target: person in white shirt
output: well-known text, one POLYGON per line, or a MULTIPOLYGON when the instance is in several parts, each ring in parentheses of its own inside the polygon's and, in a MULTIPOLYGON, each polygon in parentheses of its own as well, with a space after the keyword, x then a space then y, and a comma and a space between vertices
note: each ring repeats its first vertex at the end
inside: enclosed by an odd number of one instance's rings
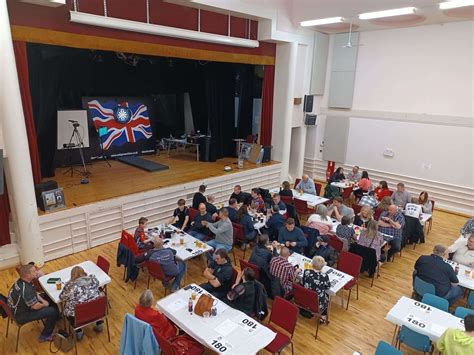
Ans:
POLYGON ((352 182, 358 182, 360 179, 361 181, 361 172, 359 172, 359 167, 355 165, 349 173, 348 172, 347 179, 352 182))
POLYGON ((311 228, 317 229, 319 231, 320 235, 324 235, 333 229, 333 224, 331 219, 328 215, 327 207, 323 204, 319 204, 316 209, 316 213, 310 216, 307 221, 307 226, 311 228))
POLYGON ((422 214, 422 208, 420 205, 413 203, 407 203, 405 207, 405 216, 408 216, 413 217, 419 219, 421 214, 422 214))
POLYGON ((452 245, 448 248, 447 253, 454 253, 452 261, 465 265, 469 267, 474 267, 474 234, 470 234, 467 240, 463 239, 459 239, 452 245))

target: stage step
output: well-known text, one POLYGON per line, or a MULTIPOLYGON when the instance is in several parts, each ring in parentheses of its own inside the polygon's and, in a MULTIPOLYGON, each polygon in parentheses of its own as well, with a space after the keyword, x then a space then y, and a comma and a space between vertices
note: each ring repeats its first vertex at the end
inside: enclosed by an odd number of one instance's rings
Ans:
POLYGON ((121 162, 144 170, 149 172, 153 172, 167 170, 169 169, 169 166, 162 164, 161 164, 148 160, 142 158, 137 156, 123 156, 125 157, 120 157, 116 159, 116 160, 121 162))

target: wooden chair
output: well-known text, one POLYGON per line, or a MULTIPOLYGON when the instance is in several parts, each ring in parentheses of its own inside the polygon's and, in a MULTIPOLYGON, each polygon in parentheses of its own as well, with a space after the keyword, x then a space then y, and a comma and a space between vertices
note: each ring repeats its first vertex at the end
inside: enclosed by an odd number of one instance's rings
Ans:
POLYGON ((252 263, 246 261, 242 259, 239 259, 240 266, 241 270, 244 270, 245 268, 249 268, 253 270, 255 274, 255 278, 256 280, 260 280, 260 270, 258 266, 252 263))
POLYGON ((315 315, 316 319, 316 326, 315 339, 317 339, 320 321, 322 315, 319 306, 319 301, 318 294, 313 290, 307 289, 299 284, 295 283, 293 286, 293 300, 296 305, 300 308, 305 310, 315 315))
POLYGON ((148 270, 149 274, 147 283, 147 287, 149 290, 151 276, 152 277, 153 277, 155 281, 157 279, 163 282, 167 282, 169 284, 168 287, 165 287, 164 295, 166 296, 167 294, 167 290, 171 287, 170 282, 176 277, 172 276, 167 276, 165 275, 159 262, 147 261, 146 263, 146 267, 148 270))
POLYGON ((287 345, 291 344, 292 355, 294 353, 294 349, 292 341, 293 336, 297 321, 298 311, 298 307, 286 300, 280 297, 275 297, 272 308, 269 321, 267 327, 276 333, 276 336, 270 344, 265 347, 265 350, 273 354, 280 353, 287 345), (279 330, 282 329, 289 335, 285 334, 279 330))
MULTIPOLYGON (((339 256, 338 265, 337 269, 343 272, 352 276, 354 278, 344 286, 344 290, 349 290, 349 292, 346 309, 347 310, 349 305, 352 288, 356 285, 357 297, 358 301, 358 280, 362 263, 362 258, 359 256, 349 252, 342 251, 339 256)), ((341 297, 342 303, 343 306, 343 297, 341 297)))

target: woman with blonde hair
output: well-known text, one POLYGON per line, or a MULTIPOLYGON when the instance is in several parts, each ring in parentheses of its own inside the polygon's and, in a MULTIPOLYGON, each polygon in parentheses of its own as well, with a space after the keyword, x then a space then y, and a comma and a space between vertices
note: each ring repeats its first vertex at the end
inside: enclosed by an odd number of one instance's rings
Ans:
POLYGON ((305 270, 303 274, 303 278, 302 283, 305 288, 310 289, 314 291, 318 294, 320 312, 324 315, 327 314, 328 302, 328 298, 327 291, 331 286, 328 275, 326 273, 322 272, 322 268, 327 265, 324 258, 320 256, 315 256, 312 260, 312 269, 305 270))
POLYGON ((382 234, 378 230, 378 222, 373 219, 367 223, 367 229, 362 231, 359 240, 356 242, 360 245, 374 249, 375 249, 378 262, 384 262, 386 258, 384 254, 382 254, 382 248, 384 241, 382 234))
MULTIPOLYGON (((65 285, 59 296, 60 300, 63 302, 64 314, 72 324, 74 324, 75 312, 75 305, 91 301, 102 295, 102 293, 99 288, 99 281, 95 275, 88 275, 83 268, 79 266, 74 266, 71 271, 71 278, 65 285)), ((93 331, 102 332, 102 325, 103 321, 97 321, 93 331)), ((83 329, 76 330, 76 339, 80 340, 84 337, 83 329)))
POLYGON ((332 220, 328 215, 328 211, 326 206, 322 204, 319 204, 316 209, 316 213, 310 216, 307 221, 307 227, 313 228, 318 230, 320 235, 325 235, 332 230, 333 226, 332 220))
POLYGON ((353 223, 356 225, 361 226, 365 228, 369 222, 369 221, 373 219, 373 212, 371 207, 367 205, 363 205, 359 213, 355 216, 354 221, 353 223))

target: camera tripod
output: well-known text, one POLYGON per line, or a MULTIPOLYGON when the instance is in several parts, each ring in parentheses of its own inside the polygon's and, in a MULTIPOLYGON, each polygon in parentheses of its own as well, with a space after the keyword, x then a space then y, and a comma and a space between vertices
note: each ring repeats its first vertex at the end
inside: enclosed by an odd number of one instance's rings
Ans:
POLYGON ((68 144, 64 144, 63 146, 66 150, 65 162, 69 159, 69 163, 70 167, 63 174, 65 175, 71 172, 71 178, 74 174, 74 171, 79 174, 87 178, 90 174, 85 163, 83 148, 84 146, 83 139, 77 128, 81 125, 78 122, 70 120, 73 126, 73 130, 68 144), (71 158, 70 154, 71 149, 76 149, 76 147, 79 151, 80 157, 81 159, 82 171, 74 167, 71 163, 71 158))

